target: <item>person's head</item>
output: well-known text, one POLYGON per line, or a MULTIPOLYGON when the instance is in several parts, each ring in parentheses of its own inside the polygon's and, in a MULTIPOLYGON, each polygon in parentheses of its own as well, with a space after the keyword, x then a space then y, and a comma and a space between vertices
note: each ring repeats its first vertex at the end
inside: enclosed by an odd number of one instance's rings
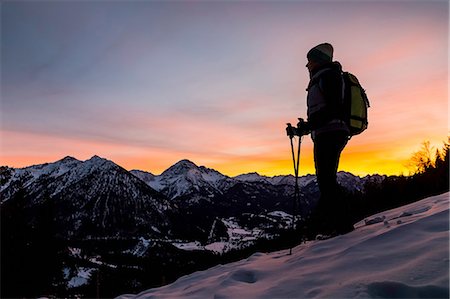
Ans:
POLYGON ((311 74, 313 71, 327 63, 332 62, 333 56, 333 48, 331 44, 327 43, 323 43, 316 46, 310 50, 307 54, 307 56, 308 62, 306 66, 311 74))

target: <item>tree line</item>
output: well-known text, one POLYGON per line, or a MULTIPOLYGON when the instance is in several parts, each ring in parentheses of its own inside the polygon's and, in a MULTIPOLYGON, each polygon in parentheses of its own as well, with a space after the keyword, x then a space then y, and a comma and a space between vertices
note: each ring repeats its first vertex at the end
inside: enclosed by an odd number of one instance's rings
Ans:
POLYGON ((429 141, 423 142, 421 148, 412 155, 408 165, 412 172, 408 175, 394 176, 390 176, 386 178, 380 183, 371 182, 366 184, 364 194, 354 194, 351 196, 351 204, 355 218, 361 219, 370 215, 386 210, 395 208, 431 196, 443 193, 449 190, 449 160, 450 138, 444 144, 441 149, 436 149, 431 146, 429 141))

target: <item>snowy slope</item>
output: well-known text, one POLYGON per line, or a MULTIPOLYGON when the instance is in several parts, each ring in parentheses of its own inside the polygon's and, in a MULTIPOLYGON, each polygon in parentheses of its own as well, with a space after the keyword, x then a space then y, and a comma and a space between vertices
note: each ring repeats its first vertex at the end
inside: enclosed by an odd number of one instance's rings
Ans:
POLYGON ((226 265, 222 265, 183 277, 170 285, 145 291, 137 295, 124 295, 119 298, 432 298, 448 298, 449 294, 449 193, 431 197, 415 203, 375 215, 357 224, 357 229, 349 234, 322 241, 313 241, 295 247, 291 256, 287 250, 267 254, 257 253, 245 260, 226 265))

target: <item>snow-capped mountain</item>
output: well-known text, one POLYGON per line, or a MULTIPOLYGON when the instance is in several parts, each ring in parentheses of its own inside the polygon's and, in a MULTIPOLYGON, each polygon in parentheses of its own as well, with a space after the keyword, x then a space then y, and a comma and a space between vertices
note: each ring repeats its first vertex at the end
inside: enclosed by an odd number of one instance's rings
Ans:
MULTIPOLYGON (((17 169, 12 168, 4 167, 0 173, 0 182, 2 183, 0 186, 0 193, 9 187, 14 188, 14 184, 20 181, 22 187, 27 187, 31 185, 39 179, 44 177, 51 178, 55 178, 62 175, 68 171, 79 166, 82 162, 72 157, 68 156, 58 161, 53 163, 48 163, 17 169)), ((8 197, 5 196, 2 201, 8 197)))
POLYGON ((449 192, 441 195, 428 198, 402 207, 376 214, 357 224, 356 230, 348 234, 321 241, 310 241, 293 248, 291 255, 288 250, 269 253, 256 253, 248 258, 234 263, 218 266, 182 277, 170 285, 147 290, 136 295, 124 295, 117 297, 122 299, 169 298, 449 298, 449 192))
POLYGON ((170 229, 170 221, 168 216, 173 210, 172 205, 163 195, 156 191, 121 167, 109 160, 95 156, 84 162, 68 157, 54 163, 33 166, 21 169, 5 169, 1 172, 5 178, 0 194, 5 205, 20 193, 22 207, 32 210, 45 203, 50 204, 55 212, 54 217, 61 235, 67 237, 121 237, 133 234, 138 232, 148 236, 157 236, 166 235, 170 229))
POLYGON ((188 160, 181 160, 166 170, 161 175, 156 176, 140 171, 132 171, 130 172, 142 179, 151 187, 163 193, 170 198, 173 199, 177 197, 184 196, 194 193, 201 193, 206 196, 213 196, 217 193, 221 193, 222 191, 230 181, 229 177, 222 174, 217 171, 201 166, 200 167, 188 160))

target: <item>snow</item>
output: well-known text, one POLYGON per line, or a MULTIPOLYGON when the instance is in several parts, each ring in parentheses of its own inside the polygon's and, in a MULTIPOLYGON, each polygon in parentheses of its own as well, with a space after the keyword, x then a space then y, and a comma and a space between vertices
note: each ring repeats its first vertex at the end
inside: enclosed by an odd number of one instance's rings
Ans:
POLYGON ((204 250, 204 247, 197 241, 193 241, 195 242, 179 243, 172 243, 172 245, 173 245, 179 249, 189 251, 193 251, 204 250))
POLYGON ((130 253, 136 256, 140 257, 144 256, 147 251, 151 246, 152 245, 152 241, 143 237, 141 237, 140 236, 139 241, 135 247, 130 253))
POLYGON ((79 248, 68 247, 68 248, 70 255, 71 256, 76 258, 80 258, 82 257, 81 254, 81 249, 79 248))
POLYGON ((229 244, 228 242, 214 242, 205 246, 205 249, 213 252, 221 254, 222 253, 227 251, 227 246, 228 248, 229 244))
MULTIPOLYGON (((293 248, 291 256, 288 250, 270 253, 257 253, 244 260, 198 272, 182 277, 170 285, 145 291, 137 295, 123 295, 118 298, 394 298, 412 298, 449 297, 449 193, 432 197, 395 209, 374 215, 356 224, 353 232, 325 240, 308 242, 293 248)), ((212 244, 220 250, 221 243, 212 244)))
MULTIPOLYGON (((172 199, 189 193, 193 190, 199 191, 203 188, 221 193, 221 187, 229 178, 213 169, 210 169, 203 166, 198 166, 188 160, 181 160, 166 170, 160 175, 154 175, 142 171, 136 170, 131 171, 131 173, 139 178, 152 188, 159 192, 163 193, 167 196, 172 199)), ((209 194, 208 197, 213 198, 215 194, 209 194)))
POLYGON ((60 176, 64 174, 73 168, 79 166, 82 162, 74 158, 68 156, 60 160, 53 163, 48 163, 36 165, 31 166, 23 168, 12 169, 12 177, 4 185, 0 186, 0 192, 6 189, 13 181, 21 179, 26 181, 23 186, 26 187, 30 185, 40 178, 44 176, 52 177, 56 177, 60 176))
POLYGON ((73 288, 81 286, 87 284, 92 274, 92 272, 96 269, 91 268, 79 267, 77 273, 78 274, 70 279, 70 280, 67 284, 68 288, 73 288))
POLYGON ((244 182, 269 182, 269 180, 270 178, 266 176, 262 176, 255 172, 251 172, 253 173, 242 174, 234 177, 236 180, 244 182))
POLYGON ((102 169, 103 171, 107 168, 118 168, 120 167, 111 161, 95 156, 85 161, 81 161, 69 156, 55 162, 36 165, 23 168, 11 169, 13 173, 12 177, 5 184, 0 186, 0 192, 5 191, 13 181, 20 180, 24 182, 23 187, 28 187, 43 177, 53 178, 61 177, 65 175, 69 175, 64 184, 60 184, 56 189, 52 195, 56 194, 66 186, 66 184, 71 184, 75 180, 91 172, 95 169, 102 169))
POLYGON ((270 216, 272 216, 281 218, 285 218, 289 219, 293 216, 285 212, 281 211, 274 211, 267 214, 270 216))

